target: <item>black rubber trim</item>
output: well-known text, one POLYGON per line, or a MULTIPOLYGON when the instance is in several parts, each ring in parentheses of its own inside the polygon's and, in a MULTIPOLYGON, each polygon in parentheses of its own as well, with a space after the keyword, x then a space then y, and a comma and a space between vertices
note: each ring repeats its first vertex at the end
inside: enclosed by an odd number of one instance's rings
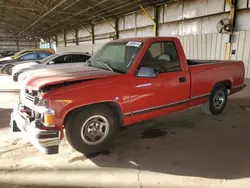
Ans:
POLYGON ((207 95, 203 95, 191 98, 191 102, 193 100, 196 100, 209 97, 211 95, 209 94, 205 94, 207 95))
POLYGON ((59 146, 52 146, 44 148, 44 153, 49 155, 58 154, 59 152, 59 146))
POLYGON ((147 113, 152 111, 159 110, 166 108, 168 108, 179 105, 184 104, 189 102, 189 100, 184 100, 186 101, 183 101, 171 104, 164 105, 150 108, 137 111, 136 111, 132 113, 128 113, 124 114, 124 116, 139 115, 137 114, 147 113))
POLYGON ((59 132, 57 131, 55 132, 53 132, 49 133, 49 132, 45 134, 40 134, 36 135, 36 138, 39 139, 43 139, 54 138, 58 138, 59 136, 59 132))
MULTIPOLYGON (((126 117, 134 115, 142 114, 143 113, 147 113, 153 111, 162 109, 167 108, 168 108, 179 105, 184 104, 190 102, 190 100, 185 100, 183 101, 171 104, 164 105, 151 108, 146 109, 133 112, 125 113, 124 116, 126 117)), ((192 98, 191 101, 193 100, 197 100, 202 98, 206 98, 210 96, 210 94, 205 94, 207 95, 203 95, 192 98)))
POLYGON ((18 127, 16 123, 16 121, 11 120, 10 127, 11 125, 12 132, 21 132, 21 131, 18 127))

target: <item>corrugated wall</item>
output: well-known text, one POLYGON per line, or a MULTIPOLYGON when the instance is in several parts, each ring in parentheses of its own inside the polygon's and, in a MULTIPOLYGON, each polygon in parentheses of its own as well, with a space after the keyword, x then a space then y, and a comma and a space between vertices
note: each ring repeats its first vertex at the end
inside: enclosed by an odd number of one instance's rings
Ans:
POLYGON ((38 46, 38 42, 36 42, 32 39, 26 38, 20 38, 16 39, 12 36, 9 34, 7 34, 0 30, 0 51, 9 50, 20 50, 26 48, 33 48, 38 46))
MULTIPOLYGON (((226 49, 226 45, 225 41, 226 41, 228 36, 216 33, 211 33, 213 34, 205 34, 186 36, 182 36, 178 37, 180 40, 183 46, 187 58, 192 59, 204 59, 213 60, 223 60, 225 59, 226 49)), ((249 44, 250 38, 250 30, 246 31, 242 31, 236 32, 233 38, 234 38, 234 42, 232 45, 232 49, 236 53, 231 55, 231 60, 236 60, 243 61, 245 65, 245 73, 246 77, 250 78, 250 42, 249 44)))
MULTIPOLYGON (((228 35, 217 34, 216 25, 218 21, 229 16, 229 8, 225 0, 183 0, 159 7, 159 36, 175 36, 179 38, 183 45, 187 58, 194 59, 222 60, 225 59, 226 43, 228 40, 228 35)), ((234 41, 232 45, 232 50, 236 50, 236 53, 231 55, 233 60, 243 60, 246 68, 246 76, 250 79, 250 58, 249 54, 250 44, 246 41, 250 41, 250 24, 249 20, 250 16, 250 5, 249 0, 238 0, 238 10, 236 24, 236 29, 237 31, 234 36, 234 41)), ((57 37, 58 43, 57 51, 80 51, 92 53, 102 46, 106 42, 113 40, 115 32, 107 23, 104 22, 94 25, 95 33, 95 44, 92 44, 90 35, 91 27, 83 28, 79 28, 78 32, 79 38, 79 44, 77 47, 75 43, 67 43, 66 48, 62 37, 64 33, 60 33, 57 37)), ((131 37, 154 36, 152 21, 141 11, 139 11, 119 18, 118 26, 119 30, 119 38, 125 38, 131 37)), ((67 42, 74 39, 74 33, 70 31, 66 33, 66 38, 67 42)), ((149 8, 148 10, 153 17, 154 15, 154 8, 149 8)), ((114 26, 114 20, 111 20, 111 24, 114 26)))
POLYGON ((18 40, 18 43, 17 41, 9 40, 8 38, 6 39, 0 39, 0 51, 9 50, 20 50, 26 48, 33 48, 38 47, 38 42, 30 41, 29 39, 28 41, 18 40))

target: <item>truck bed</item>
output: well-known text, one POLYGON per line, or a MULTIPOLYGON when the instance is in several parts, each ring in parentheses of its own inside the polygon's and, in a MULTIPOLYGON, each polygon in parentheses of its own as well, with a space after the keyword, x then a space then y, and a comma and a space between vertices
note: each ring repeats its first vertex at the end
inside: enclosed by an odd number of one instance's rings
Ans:
POLYGON ((230 87, 235 88, 240 87, 242 84, 244 80, 244 66, 243 62, 239 61, 222 61, 218 60, 216 61, 210 60, 212 61, 204 60, 187 60, 188 62, 189 69, 191 80, 191 98, 192 98, 208 94, 210 93, 212 89, 215 84, 222 81, 226 81, 230 83, 230 87))
POLYGON ((199 65, 204 64, 209 64, 220 63, 224 63, 227 61, 215 60, 195 60, 187 59, 187 62, 189 66, 199 65))

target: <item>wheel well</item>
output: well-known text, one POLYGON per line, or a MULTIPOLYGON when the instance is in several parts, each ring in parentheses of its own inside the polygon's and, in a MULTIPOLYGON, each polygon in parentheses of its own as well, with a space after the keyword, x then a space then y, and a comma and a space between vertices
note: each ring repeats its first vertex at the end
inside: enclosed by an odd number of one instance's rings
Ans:
POLYGON ((84 108, 86 108, 92 106, 103 105, 109 107, 113 112, 118 121, 118 125, 122 126, 123 124, 123 115, 120 107, 118 103, 114 102, 104 102, 100 103, 92 104, 76 108, 67 113, 67 114, 64 119, 64 127, 67 126, 68 122, 70 118, 71 117, 75 115, 79 112, 84 108))
POLYGON ((222 81, 215 84, 215 86, 219 84, 221 84, 226 87, 227 90, 231 90, 232 86, 232 85, 231 81, 227 80, 223 81, 222 81))

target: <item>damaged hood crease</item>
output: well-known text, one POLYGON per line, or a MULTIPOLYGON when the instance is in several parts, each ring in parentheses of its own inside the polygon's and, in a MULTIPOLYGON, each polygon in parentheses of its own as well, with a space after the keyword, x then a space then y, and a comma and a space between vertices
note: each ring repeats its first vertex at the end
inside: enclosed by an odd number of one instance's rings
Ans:
POLYGON ((106 70, 93 67, 91 67, 83 66, 85 67, 80 69, 82 70, 71 72, 60 70, 56 70, 53 74, 47 75, 42 72, 39 74, 33 75, 29 78, 25 78, 25 80, 23 83, 25 86, 37 90, 42 89, 40 88, 47 89, 61 87, 85 81, 88 81, 100 78, 103 78, 116 75, 118 75, 121 73, 118 73, 106 70))

